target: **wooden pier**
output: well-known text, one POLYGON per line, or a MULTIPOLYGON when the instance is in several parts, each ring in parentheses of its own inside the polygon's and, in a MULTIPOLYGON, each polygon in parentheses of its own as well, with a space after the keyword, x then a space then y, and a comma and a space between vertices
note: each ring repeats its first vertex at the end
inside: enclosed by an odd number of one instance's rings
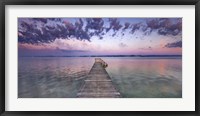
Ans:
POLYGON ((95 62, 88 75, 88 76, 84 82, 84 84, 77 95, 77 97, 82 98, 116 98, 120 97, 120 93, 117 91, 112 82, 110 77, 105 69, 108 65, 108 64, 103 61, 103 60, 99 58, 95 58, 95 62))

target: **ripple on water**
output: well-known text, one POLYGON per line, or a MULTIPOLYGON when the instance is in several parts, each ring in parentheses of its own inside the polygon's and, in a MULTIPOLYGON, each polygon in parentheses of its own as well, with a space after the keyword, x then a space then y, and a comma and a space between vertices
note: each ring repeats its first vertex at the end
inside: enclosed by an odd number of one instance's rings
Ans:
MULTIPOLYGON (((106 69, 110 76, 115 86, 119 91, 123 97, 130 98, 182 98, 182 59, 172 59, 164 58, 160 59, 158 58, 154 59, 142 58, 101 58, 109 65, 106 69)), ((23 98, 74 98, 78 92, 94 62, 94 58, 75 58, 57 57, 42 58, 38 57, 32 58, 27 57, 27 58, 19 58, 18 83, 18 97, 23 98)))

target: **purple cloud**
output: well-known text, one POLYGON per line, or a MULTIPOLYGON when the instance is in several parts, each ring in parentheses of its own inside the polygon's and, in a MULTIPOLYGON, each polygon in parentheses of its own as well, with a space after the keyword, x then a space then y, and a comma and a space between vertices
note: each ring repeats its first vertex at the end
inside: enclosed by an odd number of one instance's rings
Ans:
POLYGON ((74 22, 70 21, 70 18, 69 20, 58 18, 20 18, 19 22, 18 31, 18 42, 21 43, 35 44, 50 43, 54 41, 59 38, 60 39, 66 39, 75 38, 79 40, 85 40, 90 41, 91 37, 96 36, 100 39, 103 39, 104 34, 110 33, 113 37, 117 35, 117 32, 121 32, 122 37, 124 35, 124 31, 127 30, 130 34, 134 34, 137 30, 138 31, 142 32, 146 36, 150 34, 154 31, 158 33, 160 35, 166 36, 170 35, 171 36, 175 36, 182 33, 182 22, 181 18, 156 18, 150 19, 143 22, 138 23, 124 22, 121 21, 116 18, 83 18, 78 19, 74 22), (22 20, 25 19, 27 20, 22 20), (104 23, 106 22, 107 24, 104 23), (114 31, 109 31, 112 30, 114 31))
POLYGON ((176 41, 178 42, 169 43, 164 46, 168 48, 180 47, 181 49, 182 45, 182 41, 176 41))
POLYGON ((159 35, 171 35, 175 36, 181 33, 182 31, 182 22, 181 18, 177 18, 176 20, 172 20, 168 18, 161 18, 159 19, 151 19, 146 21, 147 29, 148 27, 151 31, 156 30, 157 30, 159 35))

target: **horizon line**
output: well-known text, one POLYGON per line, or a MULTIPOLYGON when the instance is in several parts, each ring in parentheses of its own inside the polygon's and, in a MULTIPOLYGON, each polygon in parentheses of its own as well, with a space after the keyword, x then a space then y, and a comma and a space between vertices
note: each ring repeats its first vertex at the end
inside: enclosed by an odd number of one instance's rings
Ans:
POLYGON ((76 55, 72 56, 62 55, 63 56, 50 55, 40 56, 42 55, 38 55, 34 56, 17 56, 20 57, 182 57, 182 55, 86 55, 74 56, 76 55))

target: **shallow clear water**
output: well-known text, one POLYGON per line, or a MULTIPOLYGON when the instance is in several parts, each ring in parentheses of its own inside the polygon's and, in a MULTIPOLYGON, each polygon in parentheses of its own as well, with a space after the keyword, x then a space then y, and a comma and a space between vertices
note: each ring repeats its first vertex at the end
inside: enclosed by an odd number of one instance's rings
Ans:
POLYGON ((34 97, 41 98, 46 97, 55 98, 60 97, 58 98, 69 97, 76 97, 76 95, 79 89, 83 82, 83 80, 88 73, 93 64, 94 61, 90 58, 76 58, 56 57, 23 57, 19 58, 18 75, 18 97, 34 97))
POLYGON ((118 89, 119 91, 122 95, 122 97, 153 98, 157 97, 161 98, 166 97, 182 97, 182 61, 181 59, 161 58, 110 58, 112 59, 108 58, 104 60, 109 64, 107 71, 111 77, 115 85, 118 89))
MULTIPOLYGON (((113 58, 109 57, 102 57, 103 60, 108 63, 108 67, 106 69, 111 78, 113 83, 120 93, 121 93, 122 97, 135 98, 178 98, 182 97, 182 62, 181 58, 146 58, 124 57, 117 57, 113 58)), ((18 97, 21 98, 74 98, 82 85, 85 78, 92 66, 94 62, 94 58, 82 57, 24 57, 19 57, 18 74, 18 97)))

